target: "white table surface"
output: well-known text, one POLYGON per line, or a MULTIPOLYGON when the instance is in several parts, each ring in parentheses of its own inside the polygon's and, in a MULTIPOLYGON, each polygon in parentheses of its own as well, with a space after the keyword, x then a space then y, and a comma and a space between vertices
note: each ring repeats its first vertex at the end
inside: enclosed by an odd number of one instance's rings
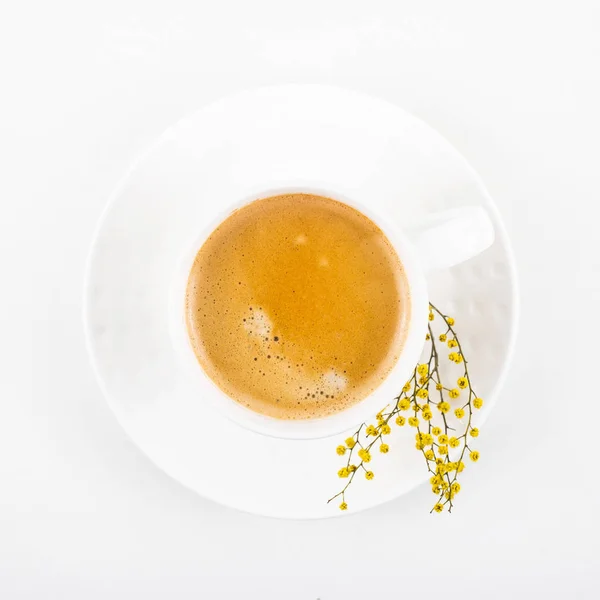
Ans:
POLYGON ((595 465, 600 454, 600 400, 597 393, 600 290, 600 4, 595 0, 548 1, 415 0, 191 1, 107 0, 96 2, 3 2, 0 11, 0 447, 0 599, 176 598, 322 600, 419 597, 472 598, 595 598, 600 594, 594 575, 600 567, 600 479, 595 465), (88 364, 81 324, 82 274, 93 228, 115 183, 136 155, 170 124, 205 102, 246 87, 278 82, 326 82, 367 91, 396 102, 434 126, 458 148, 479 171, 503 214, 517 254, 523 306, 518 350, 507 384, 480 437, 481 466, 467 474, 454 514, 429 516, 430 492, 426 486, 385 506, 345 519, 314 522, 275 521, 242 514, 205 501, 171 481, 134 448, 109 411, 88 364))

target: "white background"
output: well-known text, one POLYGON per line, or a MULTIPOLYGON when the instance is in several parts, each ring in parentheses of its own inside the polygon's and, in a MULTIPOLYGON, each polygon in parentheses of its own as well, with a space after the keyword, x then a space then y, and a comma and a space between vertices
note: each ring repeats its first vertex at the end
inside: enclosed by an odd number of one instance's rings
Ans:
POLYGON ((3 2, 0 12, 0 599, 169 598, 324 600, 376 598, 594 598, 600 593, 594 575, 600 569, 600 409, 597 341, 600 300, 600 6, 596 0, 547 1, 415 0, 191 1, 105 0, 97 2, 54 0, 50 2, 3 2), (128 441, 105 404, 87 361, 81 323, 82 274, 91 236, 106 199, 129 164, 149 142, 186 113, 229 92, 263 83, 326 82, 362 90, 394 101, 439 129, 480 172, 506 221, 518 261, 523 307, 518 349, 508 381, 480 439, 481 467, 471 473, 454 514, 429 516, 430 492, 426 487, 384 506, 346 519, 312 522, 272 521, 235 512, 201 499, 169 480, 128 441))

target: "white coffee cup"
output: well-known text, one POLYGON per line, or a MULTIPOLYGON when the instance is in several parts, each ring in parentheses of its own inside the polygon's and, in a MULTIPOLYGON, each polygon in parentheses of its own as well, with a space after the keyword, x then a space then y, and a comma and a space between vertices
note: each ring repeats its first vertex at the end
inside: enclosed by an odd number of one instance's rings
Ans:
POLYGON ((170 305, 170 329, 175 350, 185 370, 195 383, 198 393, 198 402, 209 402, 221 413, 242 427, 267 436, 289 439, 310 439, 326 437, 344 432, 371 418, 398 395, 406 381, 410 379, 423 350, 428 323, 429 303, 425 274, 427 270, 448 268, 475 256, 489 247, 494 241, 493 225, 485 210, 479 206, 469 206, 433 214, 404 232, 389 218, 374 213, 368 206, 368 198, 351 198, 313 183, 302 182, 249 193, 226 208, 217 219, 206 226, 180 260, 171 288, 170 305), (403 265, 409 289, 410 315, 406 337, 399 359, 384 381, 366 398, 350 407, 331 416, 302 420, 283 420, 260 414, 238 403, 223 392, 204 371, 194 353, 187 330, 184 310, 186 285, 195 256, 211 233, 235 210, 257 199, 292 192, 301 192, 321 195, 338 200, 356 209, 368 217, 380 227, 394 247, 403 265))

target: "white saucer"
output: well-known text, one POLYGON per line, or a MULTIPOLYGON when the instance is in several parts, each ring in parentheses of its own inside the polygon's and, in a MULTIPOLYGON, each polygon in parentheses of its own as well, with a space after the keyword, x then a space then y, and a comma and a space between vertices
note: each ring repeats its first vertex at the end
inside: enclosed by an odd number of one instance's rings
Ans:
POLYGON ((349 511, 343 513, 326 499, 339 491, 337 444, 345 437, 305 441, 287 441, 265 437, 239 428, 194 395, 196 390, 176 360, 169 335, 168 295, 170 279, 183 250, 218 213, 226 201, 235 202, 237 189, 266 188, 298 178, 320 180, 351 197, 354 192, 369 189, 375 204, 404 225, 430 212, 466 205, 485 205, 497 228, 495 245, 473 260, 429 277, 431 301, 446 313, 454 316, 477 392, 487 400, 477 423, 481 424, 494 403, 513 351, 518 309, 514 260, 497 210, 476 173, 446 140, 424 123, 387 102, 345 90, 323 86, 280 86, 259 89, 231 96, 201 110, 169 129, 132 167, 113 194, 99 225, 88 262, 84 321, 91 358, 101 386, 114 414, 135 443, 168 475, 207 498, 244 511, 280 518, 319 518, 354 512, 383 503, 408 491, 429 478, 422 457, 415 449, 412 431, 396 430, 390 437, 390 454, 374 458, 375 481, 356 480, 348 492, 349 511))

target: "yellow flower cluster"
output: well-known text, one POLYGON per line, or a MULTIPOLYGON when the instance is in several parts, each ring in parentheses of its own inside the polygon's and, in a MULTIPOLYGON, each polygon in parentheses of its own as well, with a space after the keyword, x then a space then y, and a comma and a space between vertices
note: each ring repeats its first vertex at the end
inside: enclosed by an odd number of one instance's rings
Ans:
POLYGON ((338 477, 348 480, 342 490, 330 500, 341 496, 340 510, 348 510, 345 494, 357 471, 362 468, 367 480, 374 479, 374 473, 364 467, 372 460, 371 451, 378 449, 381 454, 388 454, 391 446, 382 440, 391 434, 392 424, 402 427, 407 424, 415 429, 415 447, 423 454, 428 469, 433 475, 430 480, 432 491, 438 496, 431 512, 451 511, 456 496, 462 489, 456 478, 465 468, 464 458, 466 454, 472 462, 477 462, 481 454, 469 446, 469 442, 479 436, 479 431, 472 422, 475 410, 483 408, 483 400, 474 393, 469 376, 467 363, 461 351, 461 347, 454 329, 454 320, 430 305, 429 322, 429 332, 425 338, 430 342, 431 353, 415 367, 412 378, 405 383, 394 407, 388 407, 376 415, 376 424, 363 424, 353 436, 346 438, 345 443, 336 447, 336 453, 341 456, 349 454, 346 465, 338 471, 338 477), (454 384, 443 384, 439 363, 441 356, 436 346, 438 340, 450 349, 449 360, 456 365, 462 365, 461 372, 453 377, 454 384), (351 463, 354 451, 362 461, 356 465, 351 463), (463 397, 458 407, 453 408, 450 402, 463 397), (445 327, 442 331, 434 335, 434 328, 445 327), (411 410, 406 416, 400 413, 411 410))
POLYGON ((429 446, 433 445, 433 438, 431 434, 427 433, 420 433, 420 432, 416 434, 416 441, 422 444, 423 447, 429 446))
POLYGON ((408 399, 404 398, 404 399, 399 400, 398 405, 397 405, 399 409, 400 410, 404 411, 409 409, 411 405, 410 401, 408 399))
POLYGON ((371 461, 371 456, 369 451, 363 448, 358 452, 359 459, 360 458, 361 458, 363 462, 367 463, 371 461))

